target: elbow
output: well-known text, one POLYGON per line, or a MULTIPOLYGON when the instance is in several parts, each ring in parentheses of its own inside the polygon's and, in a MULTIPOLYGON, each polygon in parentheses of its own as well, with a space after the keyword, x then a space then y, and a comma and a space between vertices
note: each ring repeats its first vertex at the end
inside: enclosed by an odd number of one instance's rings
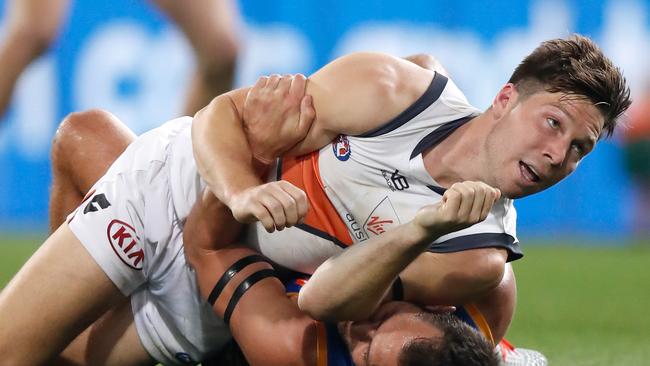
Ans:
POLYGON ((490 248, 478 250, 480 257, 476 262, 475 260, 476 266, 473 271, 470 272, 469 281, 475 282, 478 291, 483 292, 491 290, 498 286, 503 278, 505 270, 505 266, 507 259, 507 253, 504 249, 490 248))
POLYGON ((323 298, 322 293, 310 290, 309 284, 306 284, 301 290, 298 297, 298 307, 311 318, 315 320, 324 321, 331 320, 332 314, 335 312, 327 301, 323 298))
POLYGON ((493 289, 497 287, 501 282, 503 278, 504 274, 506 261, 499 256, 492 256, 486 260, 480 268, 480 272, 475 280, 479 283, 484 291, 488 291, 493 289))
POLYGON ((473 250, 474 259, 468 261, 468 266, 448 275, 448 283, 452 283, 457 284, 458 288, 466 288, 468 300, 475 298, 497 287, 503 279, 507 257, 505 250, 492 248, 473 250))
POLYGON ((312 319, 320 321, 333 322, 347 320, 359 320, 363 319, 365 314, 361 314, 347 304, 349 303, 342 300, 338 301, 329 294, 323 291, 312 291, 308 282, 301 290, 298 297, 298 307, 312 319))

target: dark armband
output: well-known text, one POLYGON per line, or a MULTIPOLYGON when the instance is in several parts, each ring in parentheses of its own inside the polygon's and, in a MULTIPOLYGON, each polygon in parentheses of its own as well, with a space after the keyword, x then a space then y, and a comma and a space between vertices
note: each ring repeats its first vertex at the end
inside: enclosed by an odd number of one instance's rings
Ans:
POLYGON ((255 263, 260 262, 264 262, 268 263, 268 260, 264 256, 260 255, 252 255, 242 258, 237 261, 232 265, 228 269, 220 278, 210 293, 208 297, 208 302, 212 307, 225 287, 232 278, 243 269, 249 265, 255 263))
POLYGON ((235 290, 230 300, 224 313, 224 322, 228 325, 233 312, 238 302, 245 292, 249 290, 253 285, 262 280, 266 278, 273 277, 277 278, 275 270, 271 269, 263 269, 252 274, 243 281, 240 284, 235 290))

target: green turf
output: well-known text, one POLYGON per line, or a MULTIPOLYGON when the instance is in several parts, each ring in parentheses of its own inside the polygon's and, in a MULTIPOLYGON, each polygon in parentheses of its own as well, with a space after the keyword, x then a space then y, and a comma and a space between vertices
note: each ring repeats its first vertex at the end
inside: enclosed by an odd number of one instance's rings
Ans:
POLYGON ((5 285, 38 247, 41 244, 42 238, 35 236, 17 236, 2 234, 0 232, 0 288, 3 288, 5 285))
POLYGON ((549 359, 551 365, 650 365, 650 317, 647 311, 650 304, 650 245, 636 245, 623 248, 602 247, 536 246, 526 248, 526 257, 515 265, 519 291, 518 296, 518 309, 508 337, 519 345, 541 350, 549 359))
MULTIPOLYGON (((650 243, 639 243, 622 247, 593 247, 581 245, 572 246, 576 241, 566 241, 564 245, 545 246, 539 245, 525 245, 526 258, 515 263, 519 291, 517 313, 508 336, 516 345, 537 349, 546 354, 552 366, 621 365, 650 365, 650 316, 647 310, 650 306, 650 243)), ((0 236, 0 287, 4 286, 41 241, 36 239, 0 236)))

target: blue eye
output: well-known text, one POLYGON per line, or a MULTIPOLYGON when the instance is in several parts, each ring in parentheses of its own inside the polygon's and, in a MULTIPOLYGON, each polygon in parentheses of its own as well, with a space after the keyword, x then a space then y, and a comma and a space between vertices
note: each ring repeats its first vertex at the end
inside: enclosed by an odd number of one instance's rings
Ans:
POLYGON ((547 118, 546 120, 550 127, 554 128, 558 128, 560 123, 556 120, 552 118, 547 118))

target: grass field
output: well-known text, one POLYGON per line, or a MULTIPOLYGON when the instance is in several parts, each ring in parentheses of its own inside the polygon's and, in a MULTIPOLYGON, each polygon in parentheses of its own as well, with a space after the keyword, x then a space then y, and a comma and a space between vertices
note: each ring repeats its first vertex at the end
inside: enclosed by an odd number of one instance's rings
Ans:
MULTIPOLYGON (((586 246, 582 243, 567 242, 562 245, 525 245, 526 257, 515 264, 519 290, 518 310, 508 338, 517 345, 540 350, 548 356, 551 365, 583 366, 590 365, 650 365, 650 247, 650 242, 630 243, 624 247, 598 246, 586 246)), ((37 246, 39 238, 0 238, 0 288, 4 286, 37 246)))

